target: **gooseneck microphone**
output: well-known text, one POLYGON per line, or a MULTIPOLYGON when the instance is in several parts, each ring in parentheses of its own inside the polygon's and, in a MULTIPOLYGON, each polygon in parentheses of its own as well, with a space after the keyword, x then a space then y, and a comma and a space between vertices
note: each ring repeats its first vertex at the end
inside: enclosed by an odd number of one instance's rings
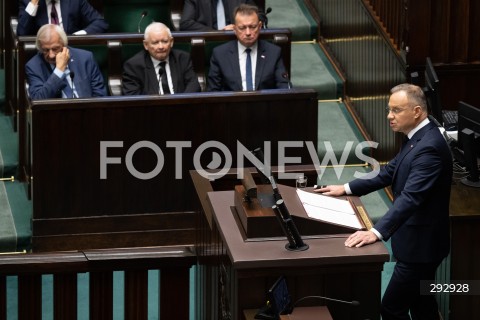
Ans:
POLYGON ((273 10, 271 9, 273 8, 269 7, 265 10, 266 11, 259 14, 261 15, 259 15, 263 25, 263 28, 266 29, 268 28, 268 19, 267 15, 273 10))
POLYGON ((282 230, 287 238, 288 242, 285 246, 286 249, 290 251, 303 251, 308 249, 309 245, 304 243, 298 230, 285 204, 283 199, 278 199, 276 203, 272 208, 281 226, 282 230))
POLYGON ((138 33, 141 33, 141 29, 140 28, 141 23, 145 16, 147 16, 148 12, 145 10, 141 13, 141 17, 138 23, 137 29, 138 33))
POLYGON ((72 99, 76 98, 75 97, 75 90, 74 81, 75 73, 72 71, 70 71, 70 75, 69 73, 71 79, 72 85, 72 99))
POLYGON ((360 305, 360 302, 355 300, 349 301, 341 300, 327 297, 321 296, 307 296, 297 300, 293 305, 292 308, 296 306, 299 302, 309 299, 321 299, 336 302, 347 304, 351 305, 356 307, 360 305))

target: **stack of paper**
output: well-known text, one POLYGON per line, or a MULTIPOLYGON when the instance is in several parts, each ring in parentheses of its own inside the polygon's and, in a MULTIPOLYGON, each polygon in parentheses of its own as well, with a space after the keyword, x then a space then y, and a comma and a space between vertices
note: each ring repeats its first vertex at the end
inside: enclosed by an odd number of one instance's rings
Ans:
POLYGON ((297 189, 297 194, 303 205, 306 212, 309 217, 327 222, 346 226, 354 228, 361 229, 362 225, 357 217, 353 208, 349 201, 304 191, 300 189, 297 189))

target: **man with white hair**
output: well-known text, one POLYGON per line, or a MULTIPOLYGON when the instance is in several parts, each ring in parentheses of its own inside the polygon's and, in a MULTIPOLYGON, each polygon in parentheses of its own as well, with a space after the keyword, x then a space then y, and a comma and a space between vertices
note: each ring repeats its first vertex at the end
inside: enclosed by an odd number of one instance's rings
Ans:
POLYGON ((162 23, 157 22, 153 22, 145 29, 143 45, 145 50, 143 50, 132 57, 124 63, 122 81, 122 95, 168 94, 196 92, 202 91, 197 76, 194 70, 189 53, 180 50, 172 49, 174 41, 170 29, 162 23))
POLYGON ((25 69, 27 80, 29 84, 29 94, 31 99, 68 98, 84 98, 106 96, 106 90, 104 84, 104 80, 96 61, 90 51, 69 47, 66 33, 60 26, 52 24, 46 24, 39 29, 36 39, 36 45, 39 52, 27 62, 25 69))

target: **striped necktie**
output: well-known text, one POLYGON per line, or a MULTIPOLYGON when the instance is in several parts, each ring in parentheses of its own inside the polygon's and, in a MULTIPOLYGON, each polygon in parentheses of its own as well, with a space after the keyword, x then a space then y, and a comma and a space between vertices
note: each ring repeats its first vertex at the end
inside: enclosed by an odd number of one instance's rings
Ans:
POLYGON ((52 0, 51 3, 51 13, 50 11, 51 22, 52 24, 59 25, 58 13, 57 12, 55 4, 55 0, 52 0))

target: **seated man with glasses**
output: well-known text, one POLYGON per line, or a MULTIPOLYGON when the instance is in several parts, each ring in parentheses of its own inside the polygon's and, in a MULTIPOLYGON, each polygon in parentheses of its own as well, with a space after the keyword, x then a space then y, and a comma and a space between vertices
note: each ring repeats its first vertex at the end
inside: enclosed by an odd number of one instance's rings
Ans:
POLYGON ((64 31, 60 26, 52 24, 48 24, 41 27, 37 33, 36 42, 36 46, 39 52, 27 62, 25 68, 26 76, 29 86, 29 94, 31 99, 68 98, 84 98, 106 96, 106 91, 103 77, 93 55, 90 51, 68 47, 68 40, 64 31))
POLYGON ((286 70, 282 59, 280 47, 263 40, 258 40, 262 24, 259 18, 258 9, 256 6, 241 4, 234 12, 234 30, 237 40, 233 40, 219 46, 214 49, 211 57, 207 88, 208 91, 249 91, 266 89, 289 88, 289 82, 286 70))

